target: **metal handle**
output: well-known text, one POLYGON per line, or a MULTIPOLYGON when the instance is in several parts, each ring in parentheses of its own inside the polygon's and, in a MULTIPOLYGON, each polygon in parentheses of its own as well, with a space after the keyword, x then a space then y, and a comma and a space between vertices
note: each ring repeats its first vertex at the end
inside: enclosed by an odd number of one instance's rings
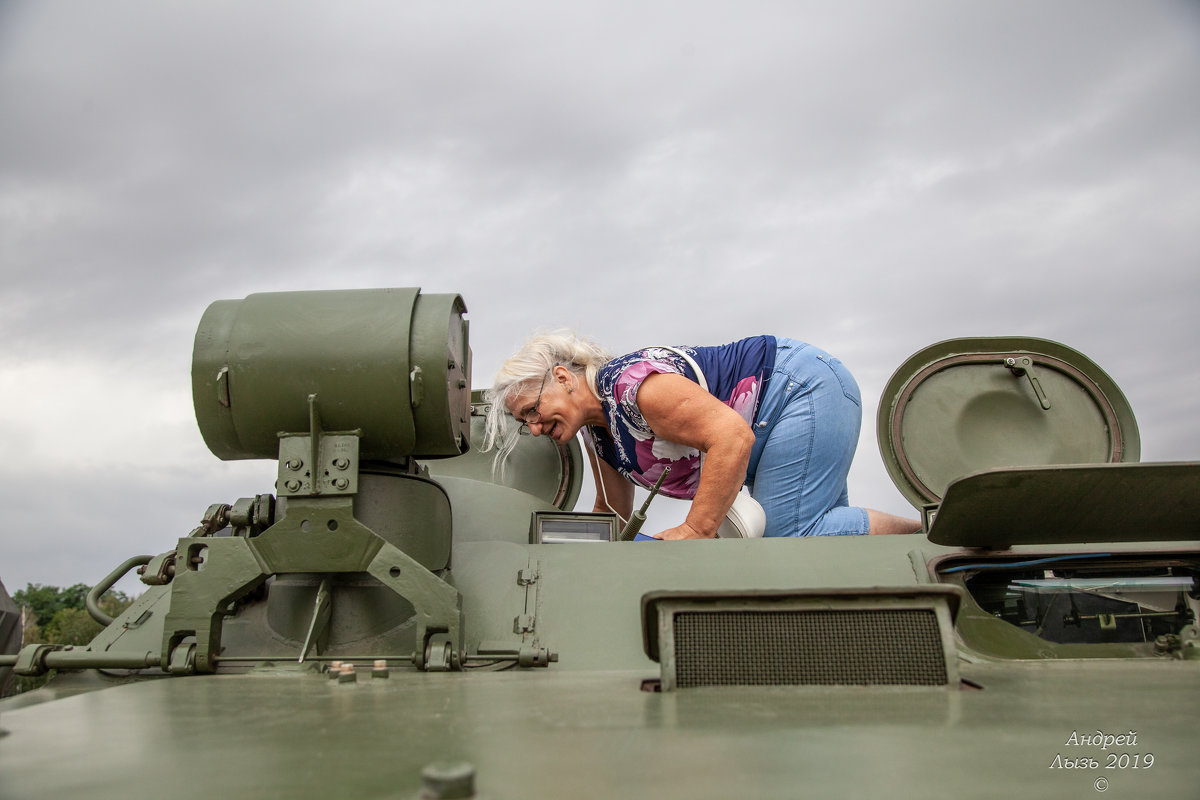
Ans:
POLYGON ((101 610, 98 604, 99 598, 127 573, 134 567, 149 563, 153 557, 148 555, 130 557, 104 579, 90 590, 85 600, 85 605, 92 618, 102 625, 109 626, 114 619, 101 610))
POLYGON ((1027 378, 1043 410, 1051 410, 1051 403, 1043 389, 1039 380, 1033 369, 1033 360, 1028 356, 1005 357, 1004 364, 1014 376, 1027 378))

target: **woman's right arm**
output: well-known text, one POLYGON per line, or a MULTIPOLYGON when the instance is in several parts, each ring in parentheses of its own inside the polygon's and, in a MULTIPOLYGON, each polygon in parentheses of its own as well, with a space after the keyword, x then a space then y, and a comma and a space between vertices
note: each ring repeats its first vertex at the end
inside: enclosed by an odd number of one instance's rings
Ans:
POLYGON ((596 485, 596 498, 593 511, 598 512, 615 511, 624 522, 631 516, 635 487, 606 462, 598 459, 592 447, 586 447, 596 485), (609 505, 605 505, 605 496, 607 496, 609 505))

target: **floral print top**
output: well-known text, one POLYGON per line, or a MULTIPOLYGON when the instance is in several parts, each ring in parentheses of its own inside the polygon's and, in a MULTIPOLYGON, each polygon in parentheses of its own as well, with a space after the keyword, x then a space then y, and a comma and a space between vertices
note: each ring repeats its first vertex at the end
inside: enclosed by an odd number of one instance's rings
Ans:
MULTIPOLYGON (((644 487, 653 487, 666 465, 672 469, 659 491, 670 497, 690 499, 695 496, 700 474, 700 454, 698 450, 658 438, 642 416, 637 404, 637 392, 645 378, 654 373, 677 373, 699 383, 693 370, 681 356, 662 347, 650 347, 616 358, 603 367, 597 375, 597 389, 610 427, 607 431, 597 425, 589 427, 598 455, 625 477, 644 487)), ((775 363, 776 339, 772 336, 758 336, 715 347, 677 347, 692 357, 703 372, 711 394, 736 411, 750 424, 754 422, 765 386, 775 363)))

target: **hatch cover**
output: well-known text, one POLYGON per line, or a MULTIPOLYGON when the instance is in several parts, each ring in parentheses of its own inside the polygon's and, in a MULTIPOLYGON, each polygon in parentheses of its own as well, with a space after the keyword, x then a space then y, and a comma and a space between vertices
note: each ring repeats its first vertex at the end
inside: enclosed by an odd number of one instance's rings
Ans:
POLYGON ((493 470, 495 452, 483 452, 485 418, 487 407, 483 400, 483 390, 473 390, 472 395, 470 440, 473 444, 470 451, 457 457, 423 462, 434 480, 445 478, 463 478, 486 483, 494 483, 528 493, 562 510, 570 510, 574 507, 580 493, 584 472, 584 457, 577 438, 562 446, 548 437, 535 437, 524 433, 518 436, 517 444, 505 461, 502 469, 493 470))
POLYGON ((1115 382, 1085 355, 1058 343, 1029 336, 951 339, 925 348, 908 359, 891 377, 881 399, 877 421, 877 433, 884 462, 901 493, 916 507, 941 502, 951 481, 997 468, 1139 461, 1140 440, 1132 408, 1115 382))
POLYGON ((1047 544, 1200 540, 1200 462, 1054 466, 996 470, 959 479, 950 485, 929 529, 928 538, 935 543, 963 547, 1007 548, 1019 544, 1047 544))

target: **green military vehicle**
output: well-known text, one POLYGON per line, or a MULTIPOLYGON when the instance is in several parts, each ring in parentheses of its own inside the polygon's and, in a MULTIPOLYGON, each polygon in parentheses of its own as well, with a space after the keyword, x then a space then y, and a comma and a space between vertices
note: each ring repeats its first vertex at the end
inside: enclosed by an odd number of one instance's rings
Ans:
POLYGON ((776 540, 726 539, 653 545, 623 541, 613 515, 575 512, 585 462, 578 447, 526 435, 502 473, 470 445, 480 439, 483 399, 470 391, 471 359, 462 298, 398 290, 262 294, 212 304, 200 322, 193 358, 193 400, 203 440, 221 459, 277 459, 274 491, 211 506, 182 539, 164 533, 163 552, 130 557, 92 590, 88 608, 108 626, 85 648, 30 644, 0 662, 22 676, 57 671, 47 687, 0 702, 0 797, 558 798, 849 797, 1192 797, 1200 795, 1196 716, 1200 701, 1197 573, 1200 566, 1200 463, 1140 464, 1137 423, 1120 389, 1076 350, 1035 338, 964 339, 937 344, 909 358, 888 383, 877 420, 881 451, 899 488, 923 514, 924 530, 916 535, 776 540), (121 616, 108 620, 96 603, 100 594, 133 569, 147 587, 121 616))

